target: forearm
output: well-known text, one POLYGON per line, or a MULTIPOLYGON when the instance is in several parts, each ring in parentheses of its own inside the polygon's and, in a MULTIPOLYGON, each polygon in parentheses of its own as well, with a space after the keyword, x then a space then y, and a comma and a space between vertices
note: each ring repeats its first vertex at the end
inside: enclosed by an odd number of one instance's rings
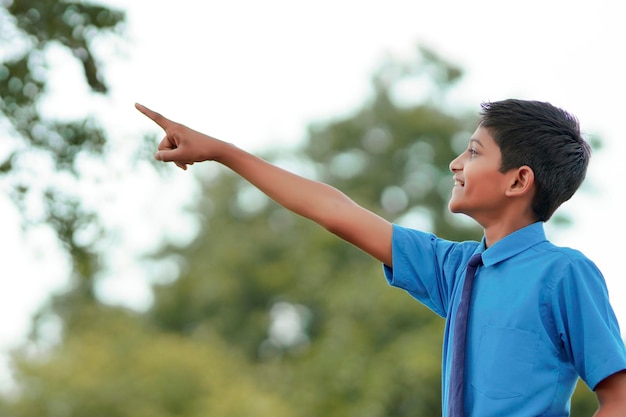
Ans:
POLYGON ((313 221, 347 241, 362 249, 381 261, 391 265, 391 224, 368 210, 361 207, 339 190, 329 185, 294 174, 240 149, 233 145, 222 142, 214 160, 231 169, 279 204, 291 211, 313 221))
POLYGON ((328 214, 335 211, 342 205, 351 203, 348 197, 335 188, 323 183, 308 179, 287 171, 241 149, 231 144, 224 143, 220 146, 220 150, 214 160, 224 165, 245 179, 279 204, 293 212, 312 220, 327 228, 332 228, 332 217, 328 214))

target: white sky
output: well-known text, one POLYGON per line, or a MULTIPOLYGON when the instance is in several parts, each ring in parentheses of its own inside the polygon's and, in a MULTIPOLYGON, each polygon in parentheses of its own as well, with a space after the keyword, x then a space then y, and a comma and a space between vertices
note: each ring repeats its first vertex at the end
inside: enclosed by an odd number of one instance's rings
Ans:
MULTIPOLYGON (((307 123, 351 112, 369 96, 369 79, 376 66, 387 53, 409 58, 419 42, 436 50, 441 56, 464 67, 467 75, 452 97, 462 105, 477 109, 481 101, 514 97, 549 101, 579 116, 584 131, 602 136, 605 147, 593 156, 587 181, 596 191, 579 193, 561 209, 574 215, 575 227, 566 233, 548 228, 549 235, 555 243, 580 249, 603 270, 622 330, 626 328, 626 284, 619 265, 626 227, 622 220, 621 195, 612 183, 619 182, 626 148, 622 135, 626 74, 623 47, 626 31, 619 2, 566 0, 511 2, 496 1, 332 0, 301 1, 269 0, 210 1, 110 0, 104 3, 127 10, 128 43, 103 44, 107 79, 112 87, 112 97, 89 100, 78 66, 61 51, 51 50, 53 77, 52 97, 43 109, 62 118, 94 113, 105 123, 121 157, 103 171, 91 172, 94 177, 109 177, 107 184, 88 193, 89 203, 104 209, 107 222, 117 233, 105 242, 110 248, 112 275, 104 281, 101 290, 108 299, 144 306, 151 300, 146 284, 148 273, 137 265, 133 254, 152 248, 162 234, 187 237, 194 224, 176 211, 193 189, 190 173, 172 169, 163 179, 140 167, 141 175, 124 178, 130 150, 146 132, 162 134, 132 107, 136 100, 172 118, 253 151, 270 146, 290 146, 303 140, 307 123)), ((0 340, 5 348, 21 341, 29 325, 29 316, 49 295, 63 286, 66 268, 45 230, 24 237, 19 234, 18 215, 7 201, 0 199, 3 227, 0 250, 4 273, 0 282, 0 307, 5 318, 0 330, 0 340)))

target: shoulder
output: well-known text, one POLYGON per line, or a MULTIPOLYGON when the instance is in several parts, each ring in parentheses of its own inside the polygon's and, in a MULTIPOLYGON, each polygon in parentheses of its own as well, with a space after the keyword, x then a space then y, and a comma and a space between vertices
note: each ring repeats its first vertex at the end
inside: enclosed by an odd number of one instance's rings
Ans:
POLYGON ((423 261, 427 259, 435 259, 436 263, 445 264, 465 264, 481 243, 477 241, 454 241, 441 238, 432 233, 405 227, 394 224, 392 242, 395 255, 402 253, 409 258, 414 260, 419 259, 423 261))
POLYGON ((573 277, 582 274, 586 276, 592 275, 601 277, 602 275, 599 269, 595 263, 583 253, 579 250, 569 247, 557 246, 549 241, 544 241, 530 248, 533 254, 544 262, 546 268, 550 268, 555 272, 562 272, 556 276, 562 279, 573 277))
POLYGON ((566 247, 559 247, 547 242, 537 246, 536 250, 538 261, 542 263, 543 273, 544 297, 553 307, 554 311, 571 316, 585 315, 591 318, 595 313, 601 313, 603 320, 613 320, 609 299, 608 288, 602 273, 595 263, 579 250, 566 247))
POLYGON ((608 289, 603 274, 594 262, 579 250, 568 247, 557 246, 547 240, 530 248, 524 257, 525 261, 533 265, 533 270, 537 273, 538 283, 542 288, 542 299, 550 304, 569 305, 573 308, 584 299, 587 304, 596 302, 605 303, 608 298, 608 289))

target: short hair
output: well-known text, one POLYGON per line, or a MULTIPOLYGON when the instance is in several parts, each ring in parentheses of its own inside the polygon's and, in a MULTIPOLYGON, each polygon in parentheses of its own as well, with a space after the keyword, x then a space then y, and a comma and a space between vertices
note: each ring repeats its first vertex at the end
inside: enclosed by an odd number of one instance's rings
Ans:
POLYGON ((510 99, 496 102, 485 102, 481 104, 480 125, 488 130, 501 150, 501 173, 526 165, 533 169, 536 188, 531 208, 539 221, 547 221, 561 204, 572 197, 584 180, 591 154, 591 148, 581 135, 579 123, 576 117, 565 111, 546 102, 510 99))

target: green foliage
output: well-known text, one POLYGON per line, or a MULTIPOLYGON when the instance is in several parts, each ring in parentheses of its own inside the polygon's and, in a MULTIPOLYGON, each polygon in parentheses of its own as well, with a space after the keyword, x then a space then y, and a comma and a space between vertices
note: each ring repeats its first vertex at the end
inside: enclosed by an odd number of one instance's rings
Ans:
POLYGON ((42 357, 31 358, 24 354, 16 353, 15 364, 18 371, 20 386, 27 388, 15 400, 9 401, 12 417, 68 416, 119 417, 164 417, 177 416, 200 417, 215 415, 247 417, 251 415, 260 416, 290 416, 294 415, 280 398, 267 385, 261 386, 245 368, 246 363, 208 332, 185 338, 178 335, 154 331, 135 314, 119 310, 92 307, 83 311, 81 330, 70 335, 58 346, 42 357))
POLYGON ((0 1, 0 42, 2 53, 0 57, 0 126, 9 142, 8 153, 0 155, 0 179, 5 195, 11 198, 21 213, 24 226, 45 225, 53 229, 66 252, 72 267, 71 274, 73 289, 64 298, 81 299, 80 303, 94 302, 94 280, 100 268, 99 258, 91 242, 78 237, 89 228, 96 237, 101 232, 97 215, 86 208, 75 190, 80 178, 76 162, 80 160, 101 161, 104 157, 107 140, 104 130, 95 119, 61 120, 50 119, 40 112, 40 103, 46 97, 49 78, 49 52, 53 46, 69 50, 82 65, 86 82, 94 93, 107 93, 107 88, 93 50, 93 42, 99 37, 121 30, 125 14, 102 6, 79 2, 38 0, 0 1))
POLYGON ((70 50, 83 66, 86 79, 92 90, 103 93, 107 92, 108 88, 105 84, 98 65, 91 48, 90 42, 103 31, 114 29, 124 20, 124 13, 106 7, 82 2, 66 1, 21 0, 9 2, 8 12, 14 17, 17 27, 27 37, 32 49, 16 61, 20 65, 33 63, 34 59, 40 58, 39 54, 33 54, 34 51, 42 52, 51 42, 59 43, 70 50))
POLYGON ((49 155, 58 170, 75 172, 74 161, 81 152, 100 154, 106 141, 101 127, 93 120, 84 120, 64 122, 46 119, 40 114, 37 104, 46 92, 47 82, 47 62, 46 53, 51 45, 60 44, 71 51, 75 58, 82 63, 86 81, 94 92, 106 93, 107 89, 92 50, 92 41, 105 32, 119 28, 124 18, 123 13, 98 6, 75 2, 35 0, 21 0, 10 3, 0 16, 3 24, 0 34, 0 42, 8 46, 0 64, 0 115, 7 119, 16 133, 26 146, 18 146, 8 159, 18 159, 36 149, 49 155))

